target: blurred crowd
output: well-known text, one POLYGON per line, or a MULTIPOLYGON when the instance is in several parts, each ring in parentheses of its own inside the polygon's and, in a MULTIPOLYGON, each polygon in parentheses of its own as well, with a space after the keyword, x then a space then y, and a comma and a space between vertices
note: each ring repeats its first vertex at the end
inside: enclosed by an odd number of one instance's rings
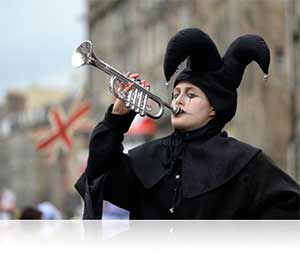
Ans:
POLYGON ((61 212, 53 203, 47 201, 39 203, 36 205, 29 205, 22 208, 17 208, 16 197, 11 190, 8 189, 0 192, 0 220, 9 220, 13 219, 28 220, 55 220, 64 218, 61 212))
MULTIPOLYGON (((29 205, 21 208, 17 207, 16 197, 13 191, 9 189, 7 189, 0 192, 0 220, 56 220, 67 219, 63 212, 60 210, 51 202, 46 201, 38 203, 35 205, 29 205)), ((103 220, 125 220, 129 219, 129 212, 117 207, 110 203, 105 201, 103 207, 103 220)), ((77 207, 79 208, 74 211, 76 214, 72 217, 68 219, 81 219, 82 211, 82 204, 77 207)))

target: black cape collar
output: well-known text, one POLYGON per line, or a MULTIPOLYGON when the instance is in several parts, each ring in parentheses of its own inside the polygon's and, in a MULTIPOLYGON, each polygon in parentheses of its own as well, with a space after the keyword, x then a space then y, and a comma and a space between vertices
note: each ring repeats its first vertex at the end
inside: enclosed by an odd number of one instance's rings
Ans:
POLYGON ((226 183, 241 171, 260 150, 249 145, 238 141, 234 138, 230 138, 225 131, 211 134, 201 139, 202 134, 200 130, 182 133, 175 132, 171 135, 167 137, 149 142, 135 148, 129 151, 129 156, 134 172, 145 188, 149 189, 155 185, 169 173, 170 169, 170 157, 172 154, 170 144, 174 139, 182 139, 183 148, 182 161, 183 197, 190 198, 203 194, 220 186, 226 183))

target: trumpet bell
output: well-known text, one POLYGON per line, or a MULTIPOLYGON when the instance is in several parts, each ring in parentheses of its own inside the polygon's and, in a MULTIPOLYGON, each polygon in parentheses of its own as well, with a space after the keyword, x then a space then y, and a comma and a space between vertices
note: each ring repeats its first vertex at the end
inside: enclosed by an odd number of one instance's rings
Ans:
POLYGON ((87 41, 84 41, 77 47, 72 56, 72 66, 76 68, 86 64, 89 60, 92 55, 92 44, 90 41, 86 40, 87 41))

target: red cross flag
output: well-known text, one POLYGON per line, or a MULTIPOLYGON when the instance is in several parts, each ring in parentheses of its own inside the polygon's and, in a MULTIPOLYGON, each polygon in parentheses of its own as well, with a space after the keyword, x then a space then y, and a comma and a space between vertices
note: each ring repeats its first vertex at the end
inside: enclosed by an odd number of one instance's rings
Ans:
POLYGON ((67 118, 64 113, 60 108, 56 108, 50 111, 48 116, 51 124, 51 129, 52 129, 48 135, 48 137, 41 141, 36 146, 38 150, 44 150, 49 149, 54 146, 60 145, 65 151, 69 151, 72 147, 72 135, 76 125, 77 125, 77 122, 89 112, 91 108, 91 103, 84 103, 79 105, 67 118))

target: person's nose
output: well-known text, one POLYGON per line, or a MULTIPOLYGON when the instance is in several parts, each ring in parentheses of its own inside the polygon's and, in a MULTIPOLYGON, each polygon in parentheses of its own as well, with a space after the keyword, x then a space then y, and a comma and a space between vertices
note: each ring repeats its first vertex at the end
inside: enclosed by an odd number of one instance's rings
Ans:
POLYGON ((185 97, 184 93, 180 93, 175 100, 175 104, 179 106, 181 105, 181 106, 185 104, 185 97))

